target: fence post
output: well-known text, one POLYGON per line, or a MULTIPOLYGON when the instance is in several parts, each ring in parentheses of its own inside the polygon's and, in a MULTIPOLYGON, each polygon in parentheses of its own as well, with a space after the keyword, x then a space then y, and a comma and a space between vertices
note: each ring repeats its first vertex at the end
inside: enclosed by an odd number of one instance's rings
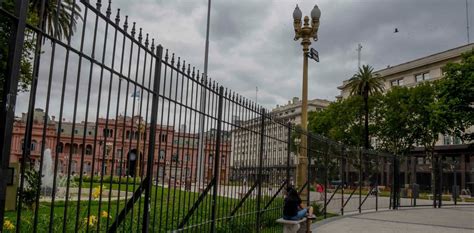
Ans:
POLYGON ((291 132, 292 126, 291 122, 288 122, 288 126, 287 145, 287 156, 286 179, 286 183, 287 187, 290 186, 290 172, 291 166, 290 166, 291 148, 291 132))
MULTIPOLYGON (((11 37, 9 43, 9 51, 7 59, 7 73, 6 80, 3 80, 3 91, 1 98, 0 115, 0 143, 0 169, 0 191, 0 221, 3 222, 4 216, 6 195, 7 171, 9 166, 10 158, 11 142, 14 119, 14 113, 19 79, 18 81, 23 45, 24 41, 27 12, 28 2, 27 0, 16 0, 14 15, 18 16, 18 21, 12 24, 11 37)), ((3 224, 0 224, 0 232, 2 232, 3 224)))
POLYGON ((215 150, 214 170, 213 179, 213 188, 212 205, 211 222, 212 220, 211 227, 211 233, 214 233, 216 229, 216 214, 217 200, 218 190, 219 178, 220 168, 219 170, 220 160, 221 138, 222 132, 221 127, 222 129, 222 123, 223 101, 223 93, 224 89, 221 85, 218 95, 219 95, 217 124, 217 128, 215 150))
POLYGON ((258 186, 257 187, 257 214, 256 218, 257 232, 260 232, 261 218, 260 214, 261 208, 260 210, 261 200, 261 193, 262 177, 261 177, 263 165, 264 144, 265 126, 265 110, 263 107, 261 110, 261 115, 260 136, 260 141, 259 162, 257 176, 257 182, 258 186))
POLYGON ((163 49, 160 44, 157 48, 156 55, 154 80, 153 91, 153 96, 151 113, 150 130, 149 142, 147 164, 146 174, 145 181, 146 179, 144 206, 142 233, 149 233, 149 217, 151 198, 150 200, 152 186, 153 164, 155 148, 155 144, 157 121, 157 117, 159 97, 159 91, 161 79, 161 69, 162 61, 161 63, 163 49))
POLYGON ((392 185, 392 195, 393 193, 392 202, 392 209, 398 209, 398 197, 399 187, 398 189, 399 183, 398 179, 399 175, 398 157, 394 154, 393 157, 393 166, 392 185))

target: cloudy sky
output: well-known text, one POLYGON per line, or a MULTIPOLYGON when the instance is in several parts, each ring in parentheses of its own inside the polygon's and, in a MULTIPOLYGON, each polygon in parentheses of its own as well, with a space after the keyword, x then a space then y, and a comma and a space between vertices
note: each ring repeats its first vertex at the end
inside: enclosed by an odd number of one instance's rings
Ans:
MULTIPOLYGON (((300 43, 294 40, 292 12, 298 3, 304 15, 309 15, 313 5, 317 3, 322 12, 320 21, 319 40, 311 46, 319 51, 321 63, 316 63, 310 60, 309 68, 309 97, 333 100, 339 93, 337 87, 344 80, 350 78, 357 68, 357 44, 361 43, 363 47, 361 63, 373 65, 376 70, 462 45, 467 43, 465 0, 304 0, 296 1, 284 0, 213 0, 211 14, 209 69, 209 76, 225 86, 251 99, 255 99, 255 90, 258 85, 258 103, 268 108, 285 103, 293 96, 300 96, 302 72, 302 52, 300 43), (399 32, 394 34, 394 28, 398 28, 399 32)), ((152 37, 166 48, 180 56, 197 68, 203 68, 206 22, 207 0, 113 0, 112 9, 120 8, 122 17, 126 15, 152 37)), ((474 0, 469 0, 470 23, 471 27, 470 34, 474 39, 474 0)), ((28 93, 20 94, 17 112, 25 112, 28 93)), ((48 70, 49 64, 47 50, 41 59, 44 64, 41 69, 48 70)), ((60 59, 55 65, 59 68, 64 60, 64 51, 54 56, 60 59)), ((88 76, 87 68, 84 64, 82 75, 88 76)), ((71 63, 78 62, 71 56, 71 63)), ((39 93, 46 93, 44 87, 39 93)), ((72 42, 79 44, 79 39, 72 42)), ((61 89, 59 86, 52 91, 61 89)), ((94 69, 94 74, 100 71, 94 69)))
MULTIPOLYGON (((259 86, 258 102, 268 107, 284 103, 293 96, 299 96, 301 91, 302 63, 302 55, 300 43, 293 40, 292 12, 298 3, 304 15, 309 15, 313 5, 317 3, 322 12, 319 34, 319 41, 311 45, 320 52, 320 63, 311 62, 309 73, 309 98, 333 99, 338 93, 337 87, 345 79, 351 77, 357 66, 357 44, 362 43, 362 64, 369 64, 378 69, 462 45, 466 43, 466 29, 465 0, 306 0, 302 1, 280 0, 213 0, 211 14, 209 69, 209 75, 223 84, 250 98, 255 99, 255 87, 259 86), (399 28, 399 33, 393 33, 395 28, 399 28)), ((115 5, 162 43, 166 47, 198 66, 203 68, 207 3, 207 0, 181 0, 175 1, 153 0, 115 1, 115 5)), ((470 0, 471 25, 474 25, 474 1, 470 0)), ((474 31, 471 26, 471 33, 474 38, 474 31)))

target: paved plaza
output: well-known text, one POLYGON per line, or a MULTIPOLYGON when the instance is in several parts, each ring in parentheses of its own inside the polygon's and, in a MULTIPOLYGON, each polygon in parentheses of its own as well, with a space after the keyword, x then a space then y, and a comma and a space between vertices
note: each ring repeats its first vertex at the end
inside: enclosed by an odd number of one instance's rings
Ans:
POLYGON ((440 209, 428 208, 419 208, 405 209, 393 211, 381 211, 340 217, 329 219, 313 225, 313 232, 322 233, 363 233, 367 232, 386 233, 448 233, 474 233, 474 206, 468 207, 444 207, 440 209))

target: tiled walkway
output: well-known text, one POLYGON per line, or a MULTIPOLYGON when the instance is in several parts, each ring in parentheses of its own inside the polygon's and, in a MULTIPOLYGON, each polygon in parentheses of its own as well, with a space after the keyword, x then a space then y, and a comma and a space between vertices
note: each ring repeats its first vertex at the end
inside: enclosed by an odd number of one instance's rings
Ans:
POLYGON ((453 233, 474 233, 474 206, 468 207, 444 207, 440 209, 428 208, 404 209, 400 210, 375 212, 349 216, 339 217, 324 221, 313 226, 313 232, 320 233, 371 233, 369 232, 379 233, 444 233, 448 232, 453 233))

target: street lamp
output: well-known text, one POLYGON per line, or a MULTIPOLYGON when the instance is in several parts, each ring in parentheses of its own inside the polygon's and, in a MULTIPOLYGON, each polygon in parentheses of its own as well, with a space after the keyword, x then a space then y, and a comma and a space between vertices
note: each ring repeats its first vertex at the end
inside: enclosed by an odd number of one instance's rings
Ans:
MULTIPOLYGON (((308 159, 306 151, 307 149, 307 138, 305 134, 307 129, 307 124, 308 86, 308 64, 309 48, 311 44, 311 37, 314 41, 318 41, 318 31, 321 12, 317 5, 315 5, 311 12, 311 26, 309 22, 310 20, 308 16, 304 16, 304 22, 303 26, 301 20, 302 16, 302 13, 297 4, 293 14, 295 35, 294 40, 296 41, 301 39, 301 44, 303 47, 303 73, 302 96, 301 125, 304 132, 301 136, 301 144, 299 152, 297 170, 296 186, 301 187, 307 182, 307 169, 308 159)), ((308 196, 307 190, 304 190, 301 195, 303 200, 306 200, 308 196)))

